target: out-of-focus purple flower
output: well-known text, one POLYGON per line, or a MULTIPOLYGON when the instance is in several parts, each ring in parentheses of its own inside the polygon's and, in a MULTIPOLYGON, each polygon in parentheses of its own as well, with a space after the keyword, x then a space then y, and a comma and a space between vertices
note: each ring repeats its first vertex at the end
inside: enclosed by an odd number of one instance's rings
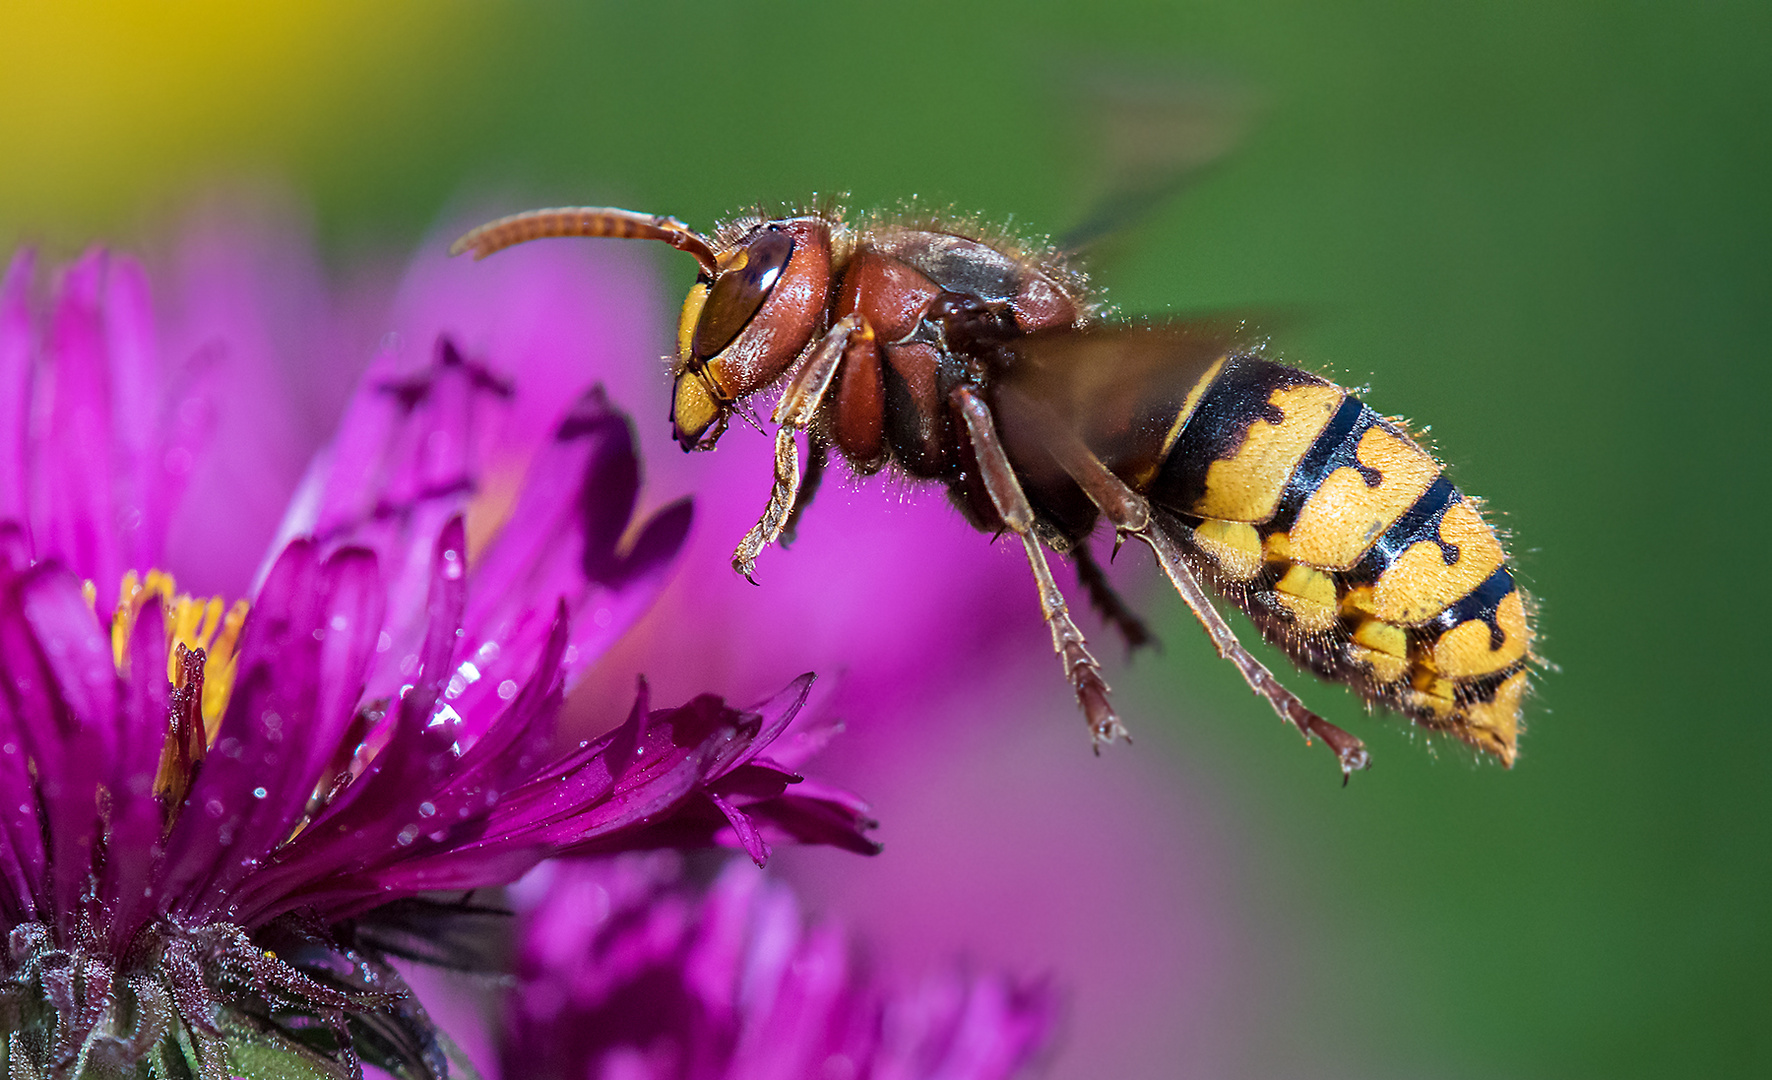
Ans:
POLYGON ((796 784, 797 742, 777 761, 764 753, 804 703, 809 676, 751 711, 702 695, 679 709, 651 709, 644 689, 624 725, 559 751, 554 728, 567 687, 652 600, 689 527, 686 500, 637 522, 638 462, 627 421, 596 390, 585 393, 542 444, 502 510, 467 539, 482 490, 478 422, 511 393, 507 380, 444 338, 417 366, 390 352, 371 365, 330 448, 308 470, 252 604, 186 596, 155 565, 208 418, 229 404, 204 390, 199 363, 162 373, 143 272, 132 262, 94 251, 61 275, 46 326, 32 314, 32 257, 16 256, 0 288, 0 910, 12 932, 4 967, 9 1052, 47 1076, 156 1060, 164 1074, 253 1071, 252 1052, 307 1057, 315 1068, 354 1070, 357 1050, 420 1072, 444 1068, 420 1008, 400 1001, 400 982, 344 921, 424 891, 504 884, 553 854, 697 842, 735 843, 761 863, 771 838, 811 839, 871 852, 861 805, 842 791, 796 784))
POLYGON ((1043 984, 948 971, 910 986, 890 988, 858 966, 844 934, 831 925, 809 925, 787 887, 754 873, 729 867, 704 894, 684 882, 679 859, 664 853, 550 865, 522 885, 519 895, 541 897, 522 923, 517 987, 510 995, 501 1073, 508 1078, 630 1080, 788 1080, 998 1080, 1019 1074, 1047 1043, 1055 1017, 1055 998, 1043 984))

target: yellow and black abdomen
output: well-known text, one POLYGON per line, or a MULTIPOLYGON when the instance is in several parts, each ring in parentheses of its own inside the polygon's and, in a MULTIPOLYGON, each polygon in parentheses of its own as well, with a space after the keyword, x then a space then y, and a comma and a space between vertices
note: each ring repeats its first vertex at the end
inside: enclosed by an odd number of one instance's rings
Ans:
POLYGON ((1253 356, 1233 354, 1213 366, 1195 385, 1170 428, 1159 467, 1140 485, 1151 502, 1181 518, 1198 570, 1300 664, 1354 689, 1370 703, 1398 710, 1426 728, 1446 731, 1510 764, 1515 758, 1520 709, 1533 661, 1529 603, 1514 581, 1501 541, 1474 504, 1443 475, 1441 464, 1405 433, 1345 390, 1319 377, 1253 356))

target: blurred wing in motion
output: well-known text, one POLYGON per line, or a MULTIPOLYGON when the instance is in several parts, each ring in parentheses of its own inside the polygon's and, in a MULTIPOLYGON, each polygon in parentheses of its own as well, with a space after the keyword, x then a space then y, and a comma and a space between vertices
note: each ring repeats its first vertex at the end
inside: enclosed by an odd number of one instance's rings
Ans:
POLYGON ((1083 179, 1089 209, 1076 226, 1058 238, 1059 249, 1072 254, 1091 248, 1127 229, 1200 179, 1231 153, 1242 139, 1256 110, 1253 94, 1235 82, 1175 64, 1140 64, 1120 58, 1078 65, 1068 83, 1072 86, 1067 104, 1082 152, 1078 156, 1093 174, 1083 179))
POLYGON ((1161 449, 1174 440, 1172 429, 1195 389, 1204 385, 1227 354, 1254 349, 1261 342, 1242 319, 1224 318, 1060 328, 1033 333, 1010 344, 1016 360, 996 383, 994 407, 1003 441, 1011 459, 1041 487, 1058 476, 1058 467, 1048 452, 1054 437, 1064 430, 1075 434, 1107 467, 1135 487, 1161 463, 1161 449))

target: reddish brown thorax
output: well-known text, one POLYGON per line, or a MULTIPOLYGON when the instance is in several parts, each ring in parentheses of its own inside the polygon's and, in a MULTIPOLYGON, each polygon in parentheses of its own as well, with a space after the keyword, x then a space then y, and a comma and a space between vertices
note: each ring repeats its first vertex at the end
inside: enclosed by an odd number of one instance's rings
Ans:
POLYGON ((1085 306, 1071 294, 1082 281, 1046 252, 1043 260, 930 223, 922 228, 890 223, 851 227, 835 216, 816 214, 770 219, 753 217, 722 226, 711 243, 716 269, 699 274, 680 315, 672 416, 674 435, 686 449, 711 449, 736 403, 783 378, 816 338, 845 317, 858 316, 864 331, 847 341, 826 415, 827 434, 838 450, 860 471, 872 472, 893 458, 915 475, 946 479, 958 461, 947 393, 958 372, 943 371, 956 358, 970 358, 969 380, 989 379, 989 365, 976 346, 994 338, 1077 322, 1085 306))

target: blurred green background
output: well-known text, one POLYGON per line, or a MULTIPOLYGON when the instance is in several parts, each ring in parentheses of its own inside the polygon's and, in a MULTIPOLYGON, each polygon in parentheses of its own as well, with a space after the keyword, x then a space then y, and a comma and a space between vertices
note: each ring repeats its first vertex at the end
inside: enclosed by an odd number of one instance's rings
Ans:
POLYGON ((0 11, 0 242, 30 238, 63 255, 94 236, 128 239, 195 185, 220 177, 276 177, 312 204, 330 258, 414 241, 464 192, 512 187, 539 201, 618 202, 706 223, 750 200, 846 190, 864 208, 916 195, 1057 231, 1082 216, 1095 176, 1078 72, 1182 72, 1238 94, 1253 116, 1236 154, 1134 226, 1096 275, 1123 310, 1150 313, 1231 305, 1299 311, 1285 355, 1372 388, 1370 402, 1427 422, 1456 479, 1505 517, 1525 577, 1542 601, 1543 650, 1562 670, 1542 680, 1521 765, 1511 774, 1415 748, 1402 725, 1369 723, 1348 696, 1316 688, 1309 699, 1373 745, 1379 765, 1342 792, 1325 760, 1262 715, 1172 602, 1160 604, 1170 653, 1124 687, 1129 714, 1162 716, 1158 702, 1189 694, 1238 722, 1156 730, 1133 749, 1215 774, 1261 885, 1241 902, 1314 952, 1286 965, 1287 1005, 1248 1019, 1252 1047, 1233 1070, 1247 1075, 1532 1076, 1772 1075, 1772 739, 1762 698, 1766 597, 1753 546, 1767 537, 1767 368, 1772 347, 1772 17, 1764 3, 1686 5, 1225 2, 970 5, 401 3, 70 5, 15 0, 0 11))

